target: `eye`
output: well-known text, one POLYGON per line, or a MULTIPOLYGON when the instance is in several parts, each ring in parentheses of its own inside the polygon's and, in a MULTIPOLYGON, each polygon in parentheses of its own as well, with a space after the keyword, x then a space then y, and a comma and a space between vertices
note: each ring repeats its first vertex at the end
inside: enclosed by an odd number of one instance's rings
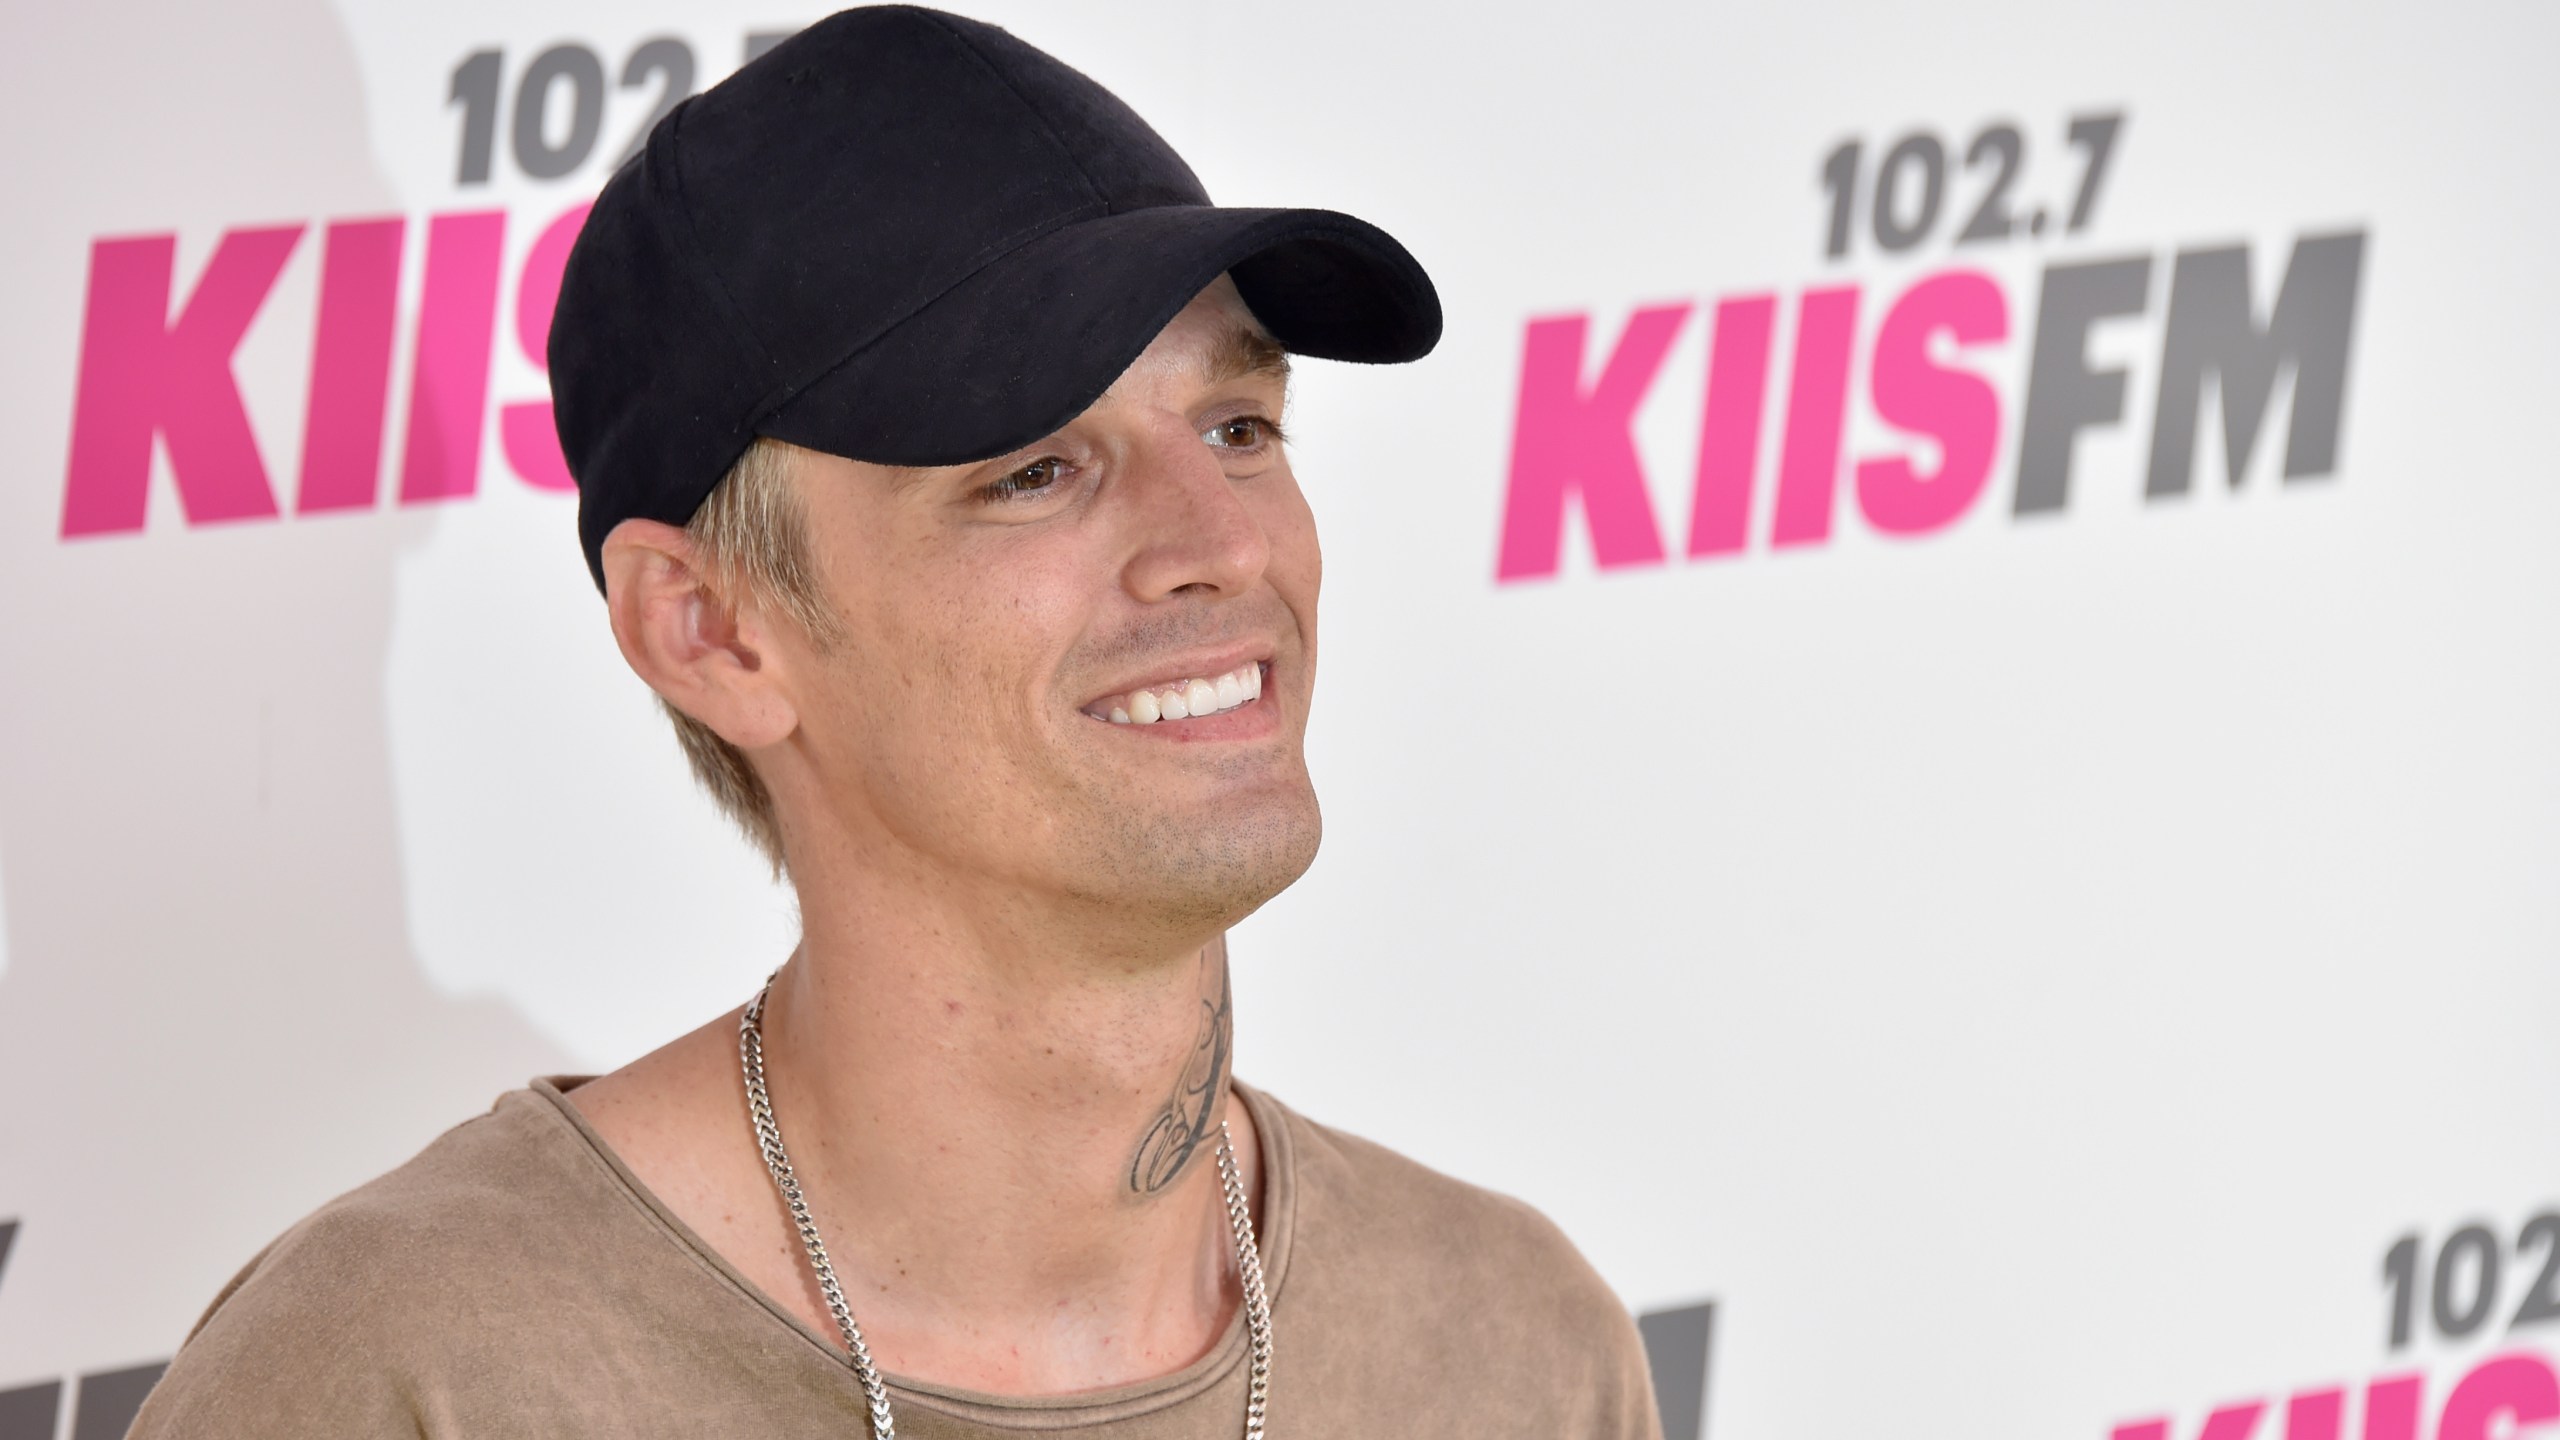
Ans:
POLYGON ((1204 442, 1214 448, 1251 452, 1284 438, 1277 424, 1262 416, 1246 415, 1222 421, 1203 430, 1200 435, 1204 442))
POLYGON ((1044 457, 990 483, 978 492, 977 497, 982 503, 998 504, 1036 496, 1054 487, 1065 474, 1065 462, 1055 457, 1044 457))

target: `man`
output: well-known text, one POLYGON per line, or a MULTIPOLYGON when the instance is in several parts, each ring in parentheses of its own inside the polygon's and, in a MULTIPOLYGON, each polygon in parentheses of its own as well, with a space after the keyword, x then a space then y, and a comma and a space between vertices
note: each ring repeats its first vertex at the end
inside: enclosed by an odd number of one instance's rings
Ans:
POLYGON ((699 774, 796 888, 804 939, 749 1005, 608 1077, 523 1090, 279 1239, 216 1303, 137 1422, 137 1435, 768 1434, 1202 1436, 1323 1434, 1651 1436, 1657 1432, 1635 1327, 1566 1240, 1534 1212, 1312 1123, 1230 1079, 1231 1010, 1222 933, 1304 872, 1320 828, 1300 749, 1316 660, 1317 538, 1280 439, 1289 354, 1411 360, 1437 341, 1438 303, 1420 267, 1382 231, 1328 211, 1219 211, 1164 142, 1093 82, 996 29, 930 11, 882 7, 829 18, 672 114, 598 199, 565 278, 551 349, 559 427, 582 493, 581 532, 624 656, 668 705, 699 774))

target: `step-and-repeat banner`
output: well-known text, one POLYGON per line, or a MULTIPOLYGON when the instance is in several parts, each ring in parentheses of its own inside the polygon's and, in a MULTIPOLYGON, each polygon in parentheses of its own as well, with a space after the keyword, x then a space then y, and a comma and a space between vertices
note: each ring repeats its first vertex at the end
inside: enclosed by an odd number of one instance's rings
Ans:
MULTIPOLYGON (((1545 1208, 1645 1320, 1672 1440, 1955 1434, 2041 1440, 2508 1440, 2560 1422, 2560 472, 2555 466, 2560 11, 2537 5, 1936 4, 1472 6, 1008 0, 973 7, 1117 88, 1233 203, 1333 205, 1391 228, 1438 276, 1451 318, 1435 357, 1392 372, 1305 365, 1292 429, 1331 561, 1314 762, 1331 823, 1317 868, 1235 935, 1241 1071, 1308 1112, 1545 1208)), ((0 385, 0 1440, 111 1437, 217 1285, 280 1228, 535 1073, 610 1068, 738 1001, 792 942, 792 907, 690 785, 666 725, 616 656, 575 547, 540 343, 582 206, 660 113, 818 13, 693 3, 104 0, 13 12, 1 56, 0 385)))

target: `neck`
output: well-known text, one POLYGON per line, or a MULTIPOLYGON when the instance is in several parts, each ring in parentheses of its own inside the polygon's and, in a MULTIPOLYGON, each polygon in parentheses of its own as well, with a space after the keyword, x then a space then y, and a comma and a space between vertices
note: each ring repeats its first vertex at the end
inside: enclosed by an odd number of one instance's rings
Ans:
POLYGON ((1236 1304, 1224 1205, 1215 1159, 1221 1120, 1232 1124, 1250 1196, 1257 1188, 1249 1122, 1228 1099, 1231 1005, 1223 939, 1146 949, 1105 939, 1061 955, 955 913, 922 914, 911 889, 897 906, 872 906, 840 889, 803 886, 805 940, 774 982, 763 1022, 773 1105, 846 1291, 884 1369, 1004 1393, 1057 1393, 1122 1383, 1180 1369, 1216 1342, 1236 1304))

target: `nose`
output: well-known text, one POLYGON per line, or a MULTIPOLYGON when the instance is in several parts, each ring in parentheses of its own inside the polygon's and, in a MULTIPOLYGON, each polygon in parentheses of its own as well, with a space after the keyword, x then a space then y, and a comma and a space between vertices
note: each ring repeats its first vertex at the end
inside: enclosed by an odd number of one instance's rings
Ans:
POLYGON ((1187 592, 1208 596, 1239 596, 1260 580, 1270 560, 1269 536, 1239 487, 1255 484, 1260 477, 1232 480, 1212 447, 1177 420, 1152 435, 1134 458, 1127 490, 1137 542, 1124 572, 1124 585, 1133 598, 1149 603, 1187 592))

